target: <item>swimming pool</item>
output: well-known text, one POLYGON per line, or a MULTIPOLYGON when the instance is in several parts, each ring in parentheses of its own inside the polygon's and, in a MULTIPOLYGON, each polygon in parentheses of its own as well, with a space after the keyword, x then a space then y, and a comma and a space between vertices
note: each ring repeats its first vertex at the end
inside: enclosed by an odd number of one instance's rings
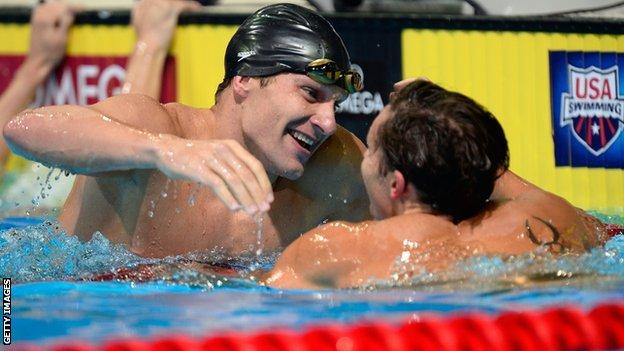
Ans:
MULTIPOLYGON (((314 291, 304 290, 285 291, 260 286, 246 276, 249 269, 270 265, 272 256, 258 262, 254 256, 238 264, 248 269, 239 277, 222 270, 202 270, 188 264, 189 256, 150 261, 135 256, 119 246, 111 245, 102 235, 95 235, 91 242, 83 243, 59 231, 54 222, 41 219, 11 218, 0 223, 4 229, 0 234, 0 275, 12 278, 12 336, 14 345, 31 344, 46 347, 75 340, 96 344, 124 337, 152 338, 175 334, 195 336, 217 335, 225 331, 251 331, 272 330, 279 327, 299 330, 316 325, 342 323, 349 324, 372 320, 392 323, 431 315, 452 315, 476 311, 493 316, 512 311, 539 310, 550 307, 571 305, 586 310, 605 302, 624 301, 624 236, 615 236, 603 247, 584 255, 553 258, 519 257, 506 261, 496 257, 483 257, 470 260, 444 276, 424 275, 415 278, 407 285, 394 286, 394 282, 377 282, 367 289, 314 291), (129 272, 141 267, 160 267, 155 274, 140 277, 140 282, 127 280, 118 267, 128 267, 129 272), (91 282, 94 277, 107 277, 110 281, 91 282)), ((624 224, 623 217, 607 217, 610 222, 624 224)))

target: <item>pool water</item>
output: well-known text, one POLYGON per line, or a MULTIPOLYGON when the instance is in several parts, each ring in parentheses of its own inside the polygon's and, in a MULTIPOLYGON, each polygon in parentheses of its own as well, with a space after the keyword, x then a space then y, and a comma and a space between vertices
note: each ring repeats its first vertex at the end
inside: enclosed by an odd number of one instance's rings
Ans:
MULTIPOLYGON (((443 275, 422 274, 406 282, 389 281, 377 282, 366 288, 357 290, 280 290, 260 286, 253 279, 253 270, 270 267, 275 258, 250 256, 237 262, 242 274, 233 276, 220 270, 197 269, 190 261, 219 259, 219 252, 200 253, 157 260, 137 257, 120 246, 111 244, 101 234, 96 234, 91 241, 84 243, 62 232, 54 221, 38 218, 8 218, 0 224, 0 276, 13 278, 12 307, 13 339, 14 343, 27 342, 42 345, 73 340, 100 342, 124 336, 147 337, 181 333, 200 336, 231 330, 253 331, 283 326, 296 329, 327 322, 347 323, 372 319, 398 321, 433 313, 445 314, 478 310, 490 314, 513 310, 537 309, 557 305, 575 305, 588 309, 601 302, 624 299, 624 236, 615 236, 603 247, 582 255, 555 257, 529 255, 510 259, 495 257, 478 257, 462 263, 455 269, 443 275), (129 281, 118 274, 117 279, 101 282, 90 281, 95 277, 118 272, 120 267, 132 270, 141 267, 159 267, 156 273, 137 281, 129 281)), ((608 222, 624 224, 624 217, 601 217, 608 222)))

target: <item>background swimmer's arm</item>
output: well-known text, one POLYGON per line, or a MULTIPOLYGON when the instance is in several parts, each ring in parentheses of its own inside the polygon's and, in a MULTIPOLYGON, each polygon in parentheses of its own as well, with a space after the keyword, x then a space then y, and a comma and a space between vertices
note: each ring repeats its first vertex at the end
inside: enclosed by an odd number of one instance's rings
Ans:
MULTIPOLYGON (((73 22, 74 14, 78 9, 59 1, 45 3, 34 9, 31 20, 30 48, 26 59, 16 72, 12 81, 0 98, 0 125, 4 126, 12 116, 26 108, 33 98, 37 87, 45 81, 52 70, 64 56, 67 42, 68 30, 73 22)), ((4 164, 10 153, 4 139, 0 138, 0 164, 4 164)))
POLYGON ((51 106, 23 112, 10 121, 4 128, 4 136, 12 150, 18 154, 51 167, 57 167, 81 174, 98 176, 105 172, 131 171, 137 169, 157 169, 172 179, 191 181, 210 187, 228 208, 233 210, 243 208, 249 213, 268 210, 273 197, 270 181, 261 163, 234 140, 191 140, 178 137, 181 133, 177 119, 155 100, 145 95, 121 94, 88 107, 74 106, 51 106))
POLYGON ((122 91, 126 93, 139 93, 148 95, 158 99, 160 95, 164 64, 177 23, 178 17, 181 12, 201 9, 201 5, 195 1, 179 0, 142 0, 135 3, 132 13, 132 24, 138 37, 133 54, 129 58, 127 69, 127 73, 122 91))

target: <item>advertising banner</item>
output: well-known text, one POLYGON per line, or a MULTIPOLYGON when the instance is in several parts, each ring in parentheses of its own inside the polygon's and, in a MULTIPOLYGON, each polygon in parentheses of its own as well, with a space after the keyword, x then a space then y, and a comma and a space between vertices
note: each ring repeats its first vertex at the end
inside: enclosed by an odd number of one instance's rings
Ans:
POLYGON ((555 161, 557 166, 603 168, 624 168, 624 97, 621 91, 620 63, 624 63, 624 54, 610 52, 552 51, 549 55, 553 135, 555 147, 555 161))
MULTIPOLYGON (((127 57, 111 56, 70 56, 65 58, 50 76, 44 84, 38 87, 32 106, 56 105, 69 104, 89 105, 120 93, 125 80, 127 57)), ((0 92, 4 91, 10 82, 15 71, 26 58, 22 55, 0 55, 0 92)), ((163 79, 163 87, 161 97, 161 102, 172 102, 176 100, 175 59, 170 56, 166 61, 163 79)))

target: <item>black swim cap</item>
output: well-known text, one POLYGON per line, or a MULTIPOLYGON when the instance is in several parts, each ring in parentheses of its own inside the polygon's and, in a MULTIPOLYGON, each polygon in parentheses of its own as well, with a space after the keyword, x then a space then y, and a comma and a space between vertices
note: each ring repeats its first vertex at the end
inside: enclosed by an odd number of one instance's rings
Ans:
POLYGON ((342 71, 348 71, 351 65, 348 53, 341 39, 329 22, 318 14, 303 7, 291 4, 277 4, 264 7, 247 18, 234 35, 227 46, 225 57, 225 78, 230 78, 237 75, 244 76, 266 76, 284 72, 292 72, 305 73, 306 65, 317 59, 325 58, 334 61, 342 71))

